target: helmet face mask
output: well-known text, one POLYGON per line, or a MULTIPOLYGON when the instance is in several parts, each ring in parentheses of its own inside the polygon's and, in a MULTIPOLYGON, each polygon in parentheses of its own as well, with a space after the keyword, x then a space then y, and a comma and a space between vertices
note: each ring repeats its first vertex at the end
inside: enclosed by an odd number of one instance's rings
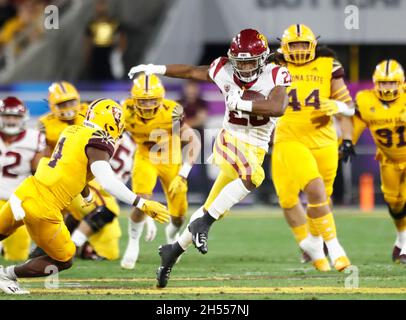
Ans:
POLYGON ((63 121, 70 121, 75 119, 80 111, 80 97, 78 92, 74 86, 70 83, 65 81, 52 83, 48 90, 49 92, 48 97, 49 105, 52 112, 57 118, 63 121))
POLYGON ((307 63, 314 60, 316 52, 317 40, 314 34, 310 28, 302 24, 298 24, 289 26, 284 32, 281 41, 281 46, 282 52, 286 61, 299 65, 307 63))
POLYGON ((152 98, 150 99, 134 99, 135 107, 135 111, 141 118, 146 119, 150 119, 154 118, 158 110, 162 104, 162 98, 152 98))
POLYGON ((15 115, 1 114, 0 117, 0 131, 7 135, 16 135, 25 130, 25 121, 24 117, 19 115, 15 115))
POLYGON ((234 37, 231 43, 230 48, 228 51, 228 58, 233 68, 235 76, 242 81, 247 83, 256 80, 262 72, 269 54, 269 50, 267 40, 265 36, 257 31, 252 29, 244 29, 234 37))
POLYGON ((373 76, 374 88, 375 93, 380 100, 389 102, 397 99, 403 92, 403 88, 405 79, 404 72, 402 67, 397 61, 393 60, 385 60, 377 65, 373 76))
POLYGON ((14 97, 9 97, 3 100, 0 100, 0 132, 10 136, 17 135, 22 132, 26 129, 26 120, 28 119, 27 110, 25 106, 22 101, 14 97))
POLYGON ((64 101, 55 105, 55 114, 59 119, 67 121, 72 120, 77 116, 79 112, 80 104, 79 100, 75 99, 71 99, 71 100, 64 101))
POLYGON ((134 107, 132 111, 141 118, 146 120, 153 119, 157 114, 159 109, 163 104, 165 94, 165 90, 160 80, 157 76, 153 74, 149 75, 142 74, 134 80, 134 84, 131 90, 131 96, 134 102, 134 107))

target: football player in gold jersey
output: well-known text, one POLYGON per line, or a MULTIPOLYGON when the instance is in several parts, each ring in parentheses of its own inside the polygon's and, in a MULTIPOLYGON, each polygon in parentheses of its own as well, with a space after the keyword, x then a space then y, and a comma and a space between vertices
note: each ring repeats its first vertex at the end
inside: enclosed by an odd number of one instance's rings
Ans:
POLYGON ((338 163, 338 142, 332 115, 338 119, 342 127, 344 143, 342 149, 347 159, 353 152, 351 141, 352 126, 350 117, 354 112, 352 101, 343 79, 344 72, 342 66, 328 49, 318 49, 316 37, 310 28, 302 24, 296 24, 286 28, 281 39, 281 48, 275 58, 282 64, 286 65, 292 77, 292 84, 288 90, 289 105, 285 113, 278 121, 275 132, 272 162, 273 179, 281 207, 299 245, 310 257, 317 270, 328 271, 330 267, 323 251, 323 239, 327 247, 332 263, 337 270, 342 271, 351 264, 337 239, 335 224, 330 205, 330 198, 338 163), (299 200, 299 194, 302 190, 307 197, 307 222, 305 211, 299 200))
MULTIPOLYGON (((116 200, 102 189, 94 180, 89 184, 91 192, 87 203, 83 203, 83 199, 79 196, 73 200, 65 211, 65 221, 68 228, 72 235, 72 239, 79 249, 77 253, 79 257, 95 259, 103 258, 113 260, 119 258, 119 240, 121 236, 121 230, 117 217, 120 212, 119 206, 116 200), (96 254, 84 255, 88 251, 81 248, 88 240, 91 247, 95 250, 96 254)), ((63 130, 71 125, 82 125, 88 106, 86 103, 82 103, 78 92, 74 85, 66 81, 52 83, 48 90, 48 99, 50 112, 39 119, 39 124, 40 130, 46 135, 47 151, 48 156, 52 153, 63 130)), ((30 253, 30 257, 35 257, 43 254, 43 251, 38 247, 30 253)))
MULTIPOLYGON (((83 258, 97 259, 102 258, 113 260, 119 258, 119 240, 121 236, 121 230, 117 217, 120 213, 120 209, 116 200, 102 189, 95 181, 91 181, 90 186, 93 195, 91 203, 84 204, 81 197, 77 197, 66 210, 65 219, 68 228, 72 234, 72 239, 79 248, 88 241, 90 245, 86 245, 85 248, 80 248, 78 255, 83 258), (90 254, 86 253, 90 250, 90 254)), ((40 118, 40 127, 47 137, 48 152, 51 152, 54 148, 61 132, 70 125, 83 123, 83 116, 86 112, 87 108, 87 103, 81 103, 80 95, 74 85, 65 81, 53 83, 49 88, 49 94, 48 99, 51 112, 40 118)), ((112 158, 119 162, 122 161, 119 154, 115 153, 112 158)), ((42 254, 41 250, 35 250, 30 256, 36 256, 42 254)), ((148 226, 154 227, 153 222, 148 218, 148 226)))
MULTIPOLYGON (((177 102, 165 99, 165 90, 159 78, 155 74, 148 75, 142 74, 135 80, 131 92, 131 98, 124 103, 125 113, 126 130, 130 133, 137 146, 132 173, 132 187, 134 192, 145 198, 151 198, 158 176, 165 193, 172 222, 165 229, 167 243, 172 243, 177 240, 178 233, 184 221, 188 206, 187 199, 187 177, 200 151, 200 142, 193 130, 187 124, 182 123, 183 109, 177 102), (191 141, 184 161, 182 165, 182 154, 181 141, 191 141)), ((122 268, 133 269, 137 260, 139 252, 139 239, 143 230, 145 214, 136 207, 129 220, 129 240, 127 248, 121 262, 122 268)))
POLYGON ((359 91, 356 97, 357 112, 354 118, 354 144, 365 128, 369 128, 377 148, 376 157, 380 166, 381 188, 391 216, 397 229, 397 236, 392 255, 393 260, 406 264, 406 182, 405 178, 406 172, 406 139, 405 135, 406 117, 406 95, 403 89, 405 78, 402 66, 396 60, 384 60, 377 65, 373 75, 374 89, 359 91))
POLYGON ((71 267, 76 248, 64 223, 62 211, 77 195, 88 196, 89 192, 88 183, 95 178, 100 185, 108 192, 127 204, 138 208, 145 213, 160 222, 168 222, 169 214, 166 207, 157 202, 144 199, 129 190, 115 175, 110 165, 109 161, 114 152, 117 143, 124 131, 124 118, 121 106, 113 100, 107 99, 100 99, 93 102, 89 107, 83 125, 73 125, 66 128, 62 133, 51 157, 41 159, 35 175, 28 178, 23 181, 0 211, 0 240, 4 239, 15 232, 18 227, 24 224, 33 240, 45 251, 46 255, 34 258, 21 265, 15 265, 0 269, 0 289, 9 294, 18 294, 29 293, 21 289, 17 282, 17 278, 46 276, 52 271, 60 271, 71 267))

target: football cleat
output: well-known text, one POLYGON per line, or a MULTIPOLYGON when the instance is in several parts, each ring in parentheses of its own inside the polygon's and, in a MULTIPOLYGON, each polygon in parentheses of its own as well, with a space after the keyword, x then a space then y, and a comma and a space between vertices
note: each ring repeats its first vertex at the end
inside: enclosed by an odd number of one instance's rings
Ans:
POLYGON ((342 256, 338 258, 334 261, 334 266, 336 270, 341 272, 351 265, 349 258, 346 256, 342 256))
POLYGON ((32 251, 31 251, 29 255, 29 259, 31 259, 42 256, 46 255, 45 251, 41 248, 37 246, 35 247, 34 247, 32 251))
POLYGON ((165 245, 161 245, 159 248, 159 254, 161 258, 161 264, 157 271, 156 275, 157 277, 157 287, 160 288, 165 288, 167 285, 170 275, 172 268, 177 261, 180 256, 180 255, 177 254, 173 248, 174 244, 167 244, 165 245))
POLYGON ((301 260, 300 260, 302 264, 305 264, 311 262, 311 258, 306 252, 302 251, 301 260))
POLYGON ((393 248, 392 255, 392 261, 396 263, 399 263, 400 257, 401 248, 399 248, 399 247, 395 245, 393 248))
POLYGON ((189 224, 188 228, 189 230, 192 234, 192 240, 195 247, 203 254, 207 254, 208 250, 208 234, 210 227, 210 225, 206 223, 204 219, 202 217, 196 219, 192 222, 189 224))
POLYGON ((316 270, 323 272, 330 271, 331 269, 327 258, 321 258, 323 259, 318 259, 314 261, 312 263, 316 270))
POLYGON ((404 254, 400 254, 399 259, 399 263, 401 264, 405 264, 406 266, 406 255, 404 254))
POLYGON ((0 289, 7 294, 18 294, 20 295, 25 294, 29 294, 29 291, 26 290, 21 288, 18 283, 17 280, 15 280, 9 277, 5 271, 3 266, 0 266, 0 289))

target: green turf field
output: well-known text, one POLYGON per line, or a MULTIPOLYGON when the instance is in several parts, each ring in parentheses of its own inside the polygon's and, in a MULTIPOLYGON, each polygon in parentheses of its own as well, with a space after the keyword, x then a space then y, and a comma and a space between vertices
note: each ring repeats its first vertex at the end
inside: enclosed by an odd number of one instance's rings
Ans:
MULTIPOLYGON (((279 210, 245 208, 236 210, 225 219, 214 225, 211 231, 208 255, 203 256, 193 248, 188 251, 179 264, 175 266, 168 288, 159 290, 155 288, 155 272, 159 262, 157 247, 164 239, 163 228, 159 227, 159 236, 151 243, 142 242, 140 258, 134 271, 122 270, 119 265, 119 261, 109 262, 93 262, 76 260, 72 269, 59 274, 59 289, 44 289, 44 279, 33 279, 22 281, 23 286, 31 290, 32 295, 19 297, 0 295, 0 299, 174 299, 388 299, 406 299, 406 267, 391 263, 391 252, 394 239, 394 226, 383 209, 370 214, 361 214, 354 210, 342 209, 336 210, 336 219, 340 239, 353 263, 359 270, 359 289, 345 288, 345 278, 350 275, 333 271, 326 273, 318 273, 309 265, 300 265, 298 249, 279 210)), ((123 233, 122 244, 122 253, 126 242, 127 225, 126 214, 121 219, 123 233)))

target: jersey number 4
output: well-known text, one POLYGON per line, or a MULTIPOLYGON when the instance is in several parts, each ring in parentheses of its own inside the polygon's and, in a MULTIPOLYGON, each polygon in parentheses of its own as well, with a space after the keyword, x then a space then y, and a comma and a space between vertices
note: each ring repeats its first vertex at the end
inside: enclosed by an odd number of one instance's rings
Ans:
POLYGON ((52 168, 55 168, 56 164, 57 164, 58 160, 62 158, 62 151, 66 138, 64 137, 61 139, 60 139, 55 149, 52 154, 51 159, 51 161, 49 161, 48 166, 52 168))
MULTIPOLYGON (((315 89, 307 96, 304 102, 304 106, 308 106, 313 107, 316 109, 320 109, 320 98, 319 89, 315 89)), ((292 107, 294 111, 300 111, 301 109, 301 105, 297 95, 297 89, 291 89, 288 95, 289 99, 289 106, 291 106, 292 107)))

